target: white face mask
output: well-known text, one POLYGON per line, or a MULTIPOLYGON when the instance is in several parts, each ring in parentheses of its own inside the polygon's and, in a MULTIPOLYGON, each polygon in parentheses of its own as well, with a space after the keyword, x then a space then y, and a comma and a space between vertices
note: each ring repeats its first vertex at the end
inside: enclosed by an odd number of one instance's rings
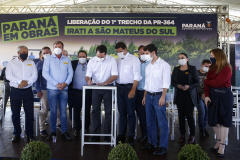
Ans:
POLYGON ((97 62, 103 62, 105 58, 104 57, 102 58, 97 57, 97 62))
POLYGON ((153 57, 152 58, 150 54, 148 54, 146 55, 145 56, 146 61, 152 61, 153 57))
POLYGON ((179 61, 178 59, 178 64, 182 66, 186 64, 187 62, 187 60, 185 59, 180 59, 179 61))
POLYGON ((58 55, 62 53, 62 49, 58 48, 55 48, 54 51, 55 54, 58 55))
POLYGON ((145 55, 140 55, 140 58, 142 61, 146 61, 145 55))
POLYGON ((46 54, 44 55, 43 56, 44 60, 45 59, 49 56, 50 56, 50 54, 46 54))
POLYGON ((208 68, 204 66, 202 69, 204 72, 208 72, 209 68, 208 68))
POLYGON ((86 58, 79 58, 79 62, 82 64, 85 64, 86 62, 86 58))
POLYGON ((125 56, 123 52, 119 52, 118 54, 117 52, 118 58, 124 58, 125 56))

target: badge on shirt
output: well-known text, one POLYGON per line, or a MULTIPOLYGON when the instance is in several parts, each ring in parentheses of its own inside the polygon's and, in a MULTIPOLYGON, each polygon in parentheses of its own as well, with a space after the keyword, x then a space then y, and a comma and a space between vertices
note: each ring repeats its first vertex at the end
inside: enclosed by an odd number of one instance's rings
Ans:
POLYGON ((68 62, 64 62, 64 64, 68 64, 68 62))
POLYGON ((32 64, 27 64, 28 66, 32 66, 32 64))
POLYGON ((189 74, 189 72, 185 72, 185 74, 189 74))

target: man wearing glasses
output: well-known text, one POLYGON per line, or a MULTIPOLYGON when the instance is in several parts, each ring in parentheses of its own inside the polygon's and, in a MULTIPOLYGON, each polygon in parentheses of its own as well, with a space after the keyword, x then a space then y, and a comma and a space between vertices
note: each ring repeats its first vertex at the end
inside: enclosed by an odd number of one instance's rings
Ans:
MULTIPOLYGON (((87 85, 87 83, 85 79, 85 77, 87 69, 87 55, 86 51, 82 50, 81 49, 78 53, 78 59, 80 60, 75 60, 70 63, 72 63, 73 71, 73 76, 72 83, 68 86, 70 86, 70 90, 72 93, 72 102, 74 109, 74 115, 75 129, 74 136, 77 137, 80 135, 81 124, 80 115, 81 110, 82 106, 82 90, 84 85, 87 85)), ((90 111, 92 96, 92 90, 86 90, 85 105, 85 128, 87 132, 89 130, 90 122, 90 111)))

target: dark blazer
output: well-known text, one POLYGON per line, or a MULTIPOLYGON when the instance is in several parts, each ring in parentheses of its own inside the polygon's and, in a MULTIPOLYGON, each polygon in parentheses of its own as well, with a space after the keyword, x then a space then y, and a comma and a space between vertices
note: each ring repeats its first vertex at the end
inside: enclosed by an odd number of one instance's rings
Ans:
MULTIPOLYGON (((189 65, 188 66, 189 71, 188 82, 189 86, 190 86, 188 90, 190 93, 192 101, 195 106, 197 106, 198 102, 197 90, 197 86, 199 86, 199 79, 198 72, 195 66, 189 65)), ((180 66, 178 66, 174 68, 171 79, 171 86, 175 87, 174 104, 176 104, 177 93, 178 89, 177 85, 179 84, 178 81, 178 71, 180 70, 180 66)))

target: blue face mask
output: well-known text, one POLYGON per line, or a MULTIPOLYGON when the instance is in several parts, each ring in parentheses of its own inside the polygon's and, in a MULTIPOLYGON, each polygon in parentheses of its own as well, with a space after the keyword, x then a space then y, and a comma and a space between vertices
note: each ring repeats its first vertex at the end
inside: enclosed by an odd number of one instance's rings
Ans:
POLYGON ((216 64, 216 59, 211 57, 210 56, 210 60, 214 66, 215 62, 216 64))

